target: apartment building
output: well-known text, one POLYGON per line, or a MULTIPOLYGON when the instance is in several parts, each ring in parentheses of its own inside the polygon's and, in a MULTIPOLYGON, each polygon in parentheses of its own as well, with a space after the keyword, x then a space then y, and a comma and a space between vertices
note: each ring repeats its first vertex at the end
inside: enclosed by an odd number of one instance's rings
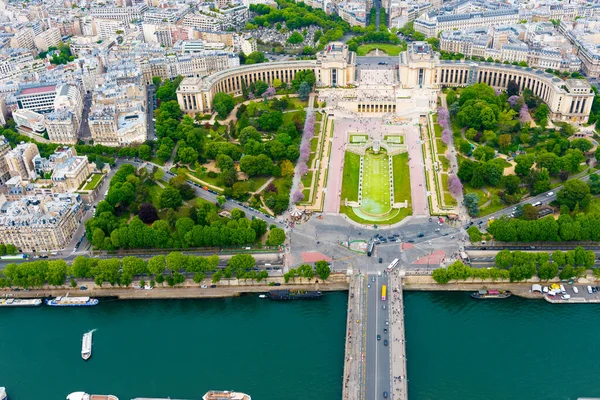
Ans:
POLYGON ((236 29, 244 27, 248 20, 249 16, 249 10, 242 5, 216 11, 204 8, 194 13, 187 14, 182 21, 182 25, 191 27, 201 31, 211 31, 215 32, 220 31, 225 31, 231 28, 236 29))
POLYGON ((357 26, 366 27, 367 23, 367 17, 368 13, 366 7, 366 3, 361 1, 343 1, 338 4, 338 14, 342 19, 348 23, 353 26, 357 26))
POLYGON ((45 119, 44 115, 35 112, 28 109, 18 109, 13 112, 13 120, 15 121, 17 130, 22 133, 32 133, 40 135, 44 133, 45 127, 45 119))
POLYGON ((77 156, 74 148, 59 148, 50 156, 49 161, 53 166, 51 179, 54 186, 61 191, 74 191, 80 188, 81 186, 95 170, 95 165, 89 162, 87 156, 77 156))
POLYGON ((27 49, 17 48, 19 49, 4 48, 0 50, 0 74, 7 74, 12 71, 19 69, 21 65, 25 63, 32 62, 34 58, 31 50, 27 49))
POLYGON ((100 38, 100 40, 106 40, 111 39, 120 34, 116 32, 124 33, 127 29, 128 24, 122 20, 103 19, 99 18, 94 18, 93 22, 95 27, 94 31, 100 38))
POLYGON ((243 53, 247 56, 252 53, 256 51, 257 51, 257 44, 256 39, 252 37, 247 37, 249 38, 243 38, 241 42, 241 49, 243 53))
POLYGON ((428 37, 436 37, 440 32, 449 30, 466 29, 480 27, 485 27, 515 24, 519 22, 520 18, 518 9, 512 8, 501 8, 496 10, 461 14, 444 14, 440 15, 432 13, 425 14, 414 21, 414 29, 428 37))
POLYGON ((36 48, 41 52, 48 51, 49 47, 55 47, 61 43, 61 36, 60 29, 55 27, 56 28, 51 28, 41 33, 34 38, 34 43, 36 48))
POLYGON ((11 177, 8 164, 6 160, 6 155, 12 150, 8 141, 4 136, 0 136, 0 184, 5 184, 11 177))
POLYGON ((52 111, 54 108, 54 102, 56 95, 56 85, 32 85, 28 86, 23 86, 16 94, 17 104, 20 109, 27 109, 42 113, 52 111))
POLYGON ((558 29, 572 44, 576 50, 577 55, 581 61, 582 65, 582 69, 586 76, 596 78, 600 78, 600 50, 596 38, 600 22, 597 18, 586 20, 577 20, 574 24, 561 22, 558 29))
POLYGON ((6 195, 0 195, 0 242, 14 244, 22 252, 35 252, 40 253, 62 250, 67 246, 80 224, 84 209, 80 195, 66 194, 28 196, 12 201, 7 200, 6 195))
POLYGON ((37 174, 35 170, 34 158, 39 157, 39 151, 36 145, 32 143, 21 143, 6 154, 5 158, 11 177, 19 176, 24 180, 33 180, 37 179, 37 174))
POLYGON ((118 7, 99 7, 91 9, 90 13, 94 18, 105 19, 120 20, 129 23, 143 20, 144 13, 148 10, 148 6, 145 4, 137 4, 132 6, 118 7))
POLYGON ((11 48, 23 48, 33 50, 35 49, 35 42, 34 44, 35 35, 33 29, 29 28, 24 28, 18 30, 14 35, 10 41, 11 48))
POLYGON ((146 114, 140 106, 133 106, 124 108, 113 105, 99 105, 92 106, 89 116, 89 125, 91 134, 95 144, 99 144, 113 147, 144 143, 147 139, 147 127, 146 114))

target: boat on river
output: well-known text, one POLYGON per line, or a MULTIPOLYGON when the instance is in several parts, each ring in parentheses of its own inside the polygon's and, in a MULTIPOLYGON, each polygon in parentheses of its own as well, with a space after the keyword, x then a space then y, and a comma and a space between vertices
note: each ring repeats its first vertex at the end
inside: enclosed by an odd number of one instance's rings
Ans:
POLYGON ((322 293, 319 291, 293 290, 273 290, 269 292, 269 297, 273 300, 307 300, 318 299, 322 297, 322 293))
POLYGON ((115 396, 111 395, 91 395, 84 392, 74 392, 70 394, 69 394, 66 399, 69 400, 117 400, 119 399, 115 396))
POLYGON ((251 400, 251 397, 245 393, 229 391, 217 391, 211 390, 206 393, 202 398, 202 400, 251 400))
POLYGON ((62 306, 94 306, 99 303, 98 299, 87 297, 69 297, 68 295, 63 297, 57 297, 53 299, 48 299, 45 301, 46 305, 59 307, 62 306))
POLYGON ((0 387, 0 400, 6 400, 8 398, 5 387, 0 387))
POLYGON ((471 293, 471 297, 475 299, 501 299, 510 297, 513 294, 509 291, 505 290, 496 290, 492 289, 488 290, 482 289, 477 292, 471 293))
POLYGON ((42 299, 26 299, 8 298, 4 298, 0 300, 0 307, 36 307, 42 304, 42 299))
POLYGON ((91 332, 88 332, 83 335, 81 355, 83 359, 87 361, 90 357, 91 359, 92 351, 92 347, 93 331, 89 331, 91 332))

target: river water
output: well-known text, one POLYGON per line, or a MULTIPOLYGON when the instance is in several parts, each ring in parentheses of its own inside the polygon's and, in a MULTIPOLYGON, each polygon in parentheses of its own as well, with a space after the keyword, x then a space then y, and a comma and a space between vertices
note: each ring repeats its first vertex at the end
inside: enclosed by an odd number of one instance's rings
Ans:
POLYGON ((341 398, 347 292, 327 293, 318 301, 274 302, 254 295, 228 299, 129 301, 105 301, 96 307, 82 308, 56 308, 44 306, 30 309, 0 309, 0 386, 5 386, 11 400, 61 400, 73 391, 85 391, 92 394, 113 394, 124 400, 140 397, 165 397, 199 400, 210 389, 243 391, 257 400, 328 400, 341 398), (95 328, 92 357, 87 363, 80 358, 82 333, 95 328))
POLYGON ((526 300, 514 296, 503 300, 472 300, 468 293, 404 292, 408 374, 408 392, 410 400, 547 400, 575 400, 579 397, 600 397, 600 304, 553 305, 542 300, 526 300))
MULTIPOLYGON (((208 389, 226 389, 247 392, 255 400, 340 400, 341 394, 347 292, 325 293, 320 301, 275 302, 252 295, 239 298, 204 300, 106 301, 92 308, 70 308, 0 309, 0 386, 6 386, 11 400, 60 400, 73 391, 115 395, 124 400, 140 397, 165 397, 199 400, 208 389), (80 357, 82 333, 95 328, 92 360, 85 362, 80 357)), ((467 293, 405 292, 406 333, 410 400, 575 400, 579 397, 600 397, 600 305, 552 305, 543 301, 521 299, 514 296, 504 300, 472 300, 467 293)))

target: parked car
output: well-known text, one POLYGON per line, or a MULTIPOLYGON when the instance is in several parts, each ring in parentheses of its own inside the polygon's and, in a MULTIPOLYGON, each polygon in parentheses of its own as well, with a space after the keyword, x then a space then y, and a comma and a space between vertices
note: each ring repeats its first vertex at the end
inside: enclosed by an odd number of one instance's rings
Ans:
POLYGON ((208 286, 206 285, 202 285, 201 288, 204 289, 208 288, 208 286))

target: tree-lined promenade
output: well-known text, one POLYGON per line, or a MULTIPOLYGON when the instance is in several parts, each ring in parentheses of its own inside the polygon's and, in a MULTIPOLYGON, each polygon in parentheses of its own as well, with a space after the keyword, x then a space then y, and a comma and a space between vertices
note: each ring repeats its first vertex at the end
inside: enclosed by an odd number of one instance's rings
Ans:
MULTIPOLYGON (((78 256, 70 265, 64 260, 41 260, 16 264, 10 264, 0 272, 0 288, 41 288, 46 285, 58 287, 63 286, 68 282, 73 287, 77 287, 77 280, 93 280, 95 284, 102 288, 105 283, 111 286, 129 287, 135 279, 144 287, 147 283, 151 288, 158 284, 166 284, 171 287, 183 284, 187 277, 192 279, 197 285, 209 277, 214 284, 224 279, 232 279, 261 282, 269 277, 267 270, 256 270, 256 259, 251 254, 237 254, 231 257, 224 268, 219 268, 219 257, 215 255, 206 257, 183 254, 179 252, 172 252, 166 255, 157 255, 147 261, 134 256, 119 258, 100 259, 78 256)), ((301 277, 311 280, 316 276, 323 280, 327 279, 331 272, 328 262, 321 261, 316 263, 316 268, 308 264, 304 264, 284 275, 285 282, 301 277)))
POLYGON ((548 281, 553 279, 558 275, 561 280, 566 280, 586 276, 587 270, 591 268, 595 278, 600 278, 600 268, 592 268, 595 264, 596 257, 593 251, 579 247, 569 251, 556 251, 550 254, 541 252, 537 253, 505 250, 498 252, 495 259, 496 267, 490 268, 475 268, 464 265, 461 261, 457 261, 445 268, 439 268, 433 271, 433 279, 438 283, 445 284, 451 281, 483 280, 490 279, 494 281, 504 281, 517 282, 530 280, 536 276, 543 281, 548 281))

